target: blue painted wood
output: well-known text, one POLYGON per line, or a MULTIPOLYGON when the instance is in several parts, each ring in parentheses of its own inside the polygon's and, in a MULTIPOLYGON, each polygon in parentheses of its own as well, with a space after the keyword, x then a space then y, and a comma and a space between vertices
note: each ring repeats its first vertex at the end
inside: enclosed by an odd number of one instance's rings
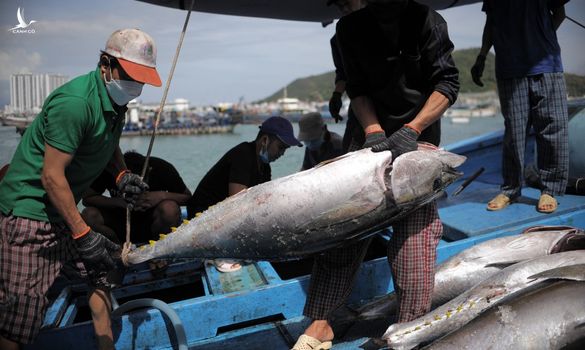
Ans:
POLYGON ((444 207, 439 210, 441 219, 449 232, 447 236, 452 239, 458 239, 466 237, 476 236, 511 227, 531 225, 544 225, 558 222, 558 217, 585 209, 585 198, 578 196, 566 195, 558 198, 559 206, 555 215, 539 213, 536 208, 540 194, 539 190, 528 188, 523 189, 523 194, 516 203, 500 211, 486 211, 487 202, 499 191, 495 189, 491 191, 477 189, 481 186, 477 183, 474 188, 470 188, 472 194, 466 198, 465 202, 459 203, 444 207))
POLYGON ((58 326, 64 314, 67 309, 71 295, 71 287, 69 286, 63 289, 59 294, 55 300, 50 304, 45 314, 45 317, 43 321, 42 328, 53 328, 58 326))
POLYGON ((242 262, 242 269, 228 273, 223 273, 218 271, 213 264, 206 264, 205 270, 211 293, 215 295, 223 294, 254 289, 267 284, 267 281, 258 265, 254 263, 246 264, 242 262))
POLYGON ((69 326, 73 324, 78 312, 79 307, 78 298, 75 298, 72 303, 68 305, 64 313, 59 325, 61 327, 69 326))

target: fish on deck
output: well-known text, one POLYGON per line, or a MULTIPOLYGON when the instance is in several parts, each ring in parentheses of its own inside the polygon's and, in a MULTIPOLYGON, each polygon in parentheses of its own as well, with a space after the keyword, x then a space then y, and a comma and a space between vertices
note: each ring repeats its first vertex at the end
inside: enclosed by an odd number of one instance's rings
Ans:
MULTIPOLYGON (((519 235, 502 237, 485 241, 475 245, 453 256, 437 266, 432 301, 433 309, 456 297, 470 288, 513 264, 543 256, 566 251, 581 249, 585 249, 585 231, 574 227, 566 226, 535 226, 525 230, 519 235)), ((395 292, 361 306, 357 311, 357 318, 365 320, 385 317, 395 314, 397 306, 395 292)))
MULTIPOLYGON (((556 278, 555 274, 543 273, 551 270, 568 266, 585 264, 585 251, 579 250, 566 252, 549 255, 533 259, 510 266, 473 287, 447 303, 425 315, 410 322, 391 325, 381 338, 386 340, 390 348, 398 350, 411 349, 421 343, 425 343, 443 336, 458 329, 471 321, 493 305, 547 280, 556 278)), ((565 277, 578 280, 584 276, 581 274, 575 274, 565 277)))
POLYGON ((548 277, 561 279, 561 281, 536 289, 505 302, 488 310, 479 317, 468 324, 436 341, 424 349, 431 350, 454 349, 464 349, 472 345, 474 349, 514 349, 518 350, 541 349, 583 349, 585 345, 585 284, 585 276, 581 277, 581 281, 567 281, 562 279, 566 277, 576 279, 573 272, 585 274, 585 265, 575 265, 546 272, 548 277))

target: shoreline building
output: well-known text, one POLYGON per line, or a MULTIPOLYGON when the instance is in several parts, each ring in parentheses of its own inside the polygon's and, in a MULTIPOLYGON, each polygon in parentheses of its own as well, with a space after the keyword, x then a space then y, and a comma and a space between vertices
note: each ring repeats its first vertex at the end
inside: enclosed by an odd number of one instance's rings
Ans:
POLYGON ((41 74, 24 73, 20 74, 12 74, 10 80, 10 101, 9 110, 14 113, 25 113, 27 112, 38 113, 42 106, 46 97, 54 90, 68 81, 68 77, 60 74, 41 74))

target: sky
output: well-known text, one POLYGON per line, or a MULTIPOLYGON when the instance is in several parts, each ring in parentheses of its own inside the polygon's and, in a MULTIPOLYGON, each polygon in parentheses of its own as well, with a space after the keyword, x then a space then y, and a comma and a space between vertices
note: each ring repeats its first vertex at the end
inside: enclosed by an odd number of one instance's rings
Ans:
MULTIPOLYGON (((276 20, 211 14, 194 12, 191 17, 175 73, 171 81, 168 99, 185 98, 193 105, 206 105, 224 102, 236 102, 241 98, 248 103, 264 98, 298 78, 324 73, 333 69, 328 39, 334 34, 334 24, 322 29, 321 23, 276 20)), ((157 67, 164 84, 167 80, 179 37, 187 12, 129 0, 80 1, 76 0, 1 0, 0 5, 0 107, 9 103, 9 79, 11 74, 23 72, 64 74, 72 78, 95 69, 99 54, 110 34, 116 29, 133 27, 143 29, 155 39, 158 50, 157 67), (18 6, 23 9, 25 21, 36 20, 29 28, 35 28, 35 34, 14 34, 8 30, 17 24, 16 14, 18 6)), ((451 39, 457 49, 479 47, 485 18, 479 3, 438 12, 447 20, 451 39)), ((560 42, 565 72, 585 75, 585 30, 566 19, 557 33, 560 42)), ((565 7, 568 16, 585 24, 585 0, 572 0, 565 7)), ((164 89, 145 86, 141 98, 146 103, 159 103, 164 89)))

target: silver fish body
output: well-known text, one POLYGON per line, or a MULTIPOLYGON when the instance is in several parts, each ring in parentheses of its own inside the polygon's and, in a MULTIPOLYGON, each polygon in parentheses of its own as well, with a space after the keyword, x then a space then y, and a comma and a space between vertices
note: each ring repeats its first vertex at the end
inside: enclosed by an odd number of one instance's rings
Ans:
POLYGON ((392 162, 391 152, 374 153, 367 149, 350 153, 311 169, 255 186, 232 196, 212 207, 164 238, 148 246, 131 251, 128 255, 128 263, 135 264, 154 258, 172 257, 222 258, 261 260, 284 260, 304 256, 339 245, 348 240, 361 238, 378 230, 422 205, 431 201, 447 186, 462 175, 453 169, 463 163, 466 158, 449 152, 423 146, 417 151, 406 153, 392 162))
POLYGON ((585 349, 585 282, 565 281, 560 281, 520 296, 488 310, 479 317, 468 324, 425 347, 426 350, 459 349, 486 350, 491 349, 539 350, 554 350, 568 347, 585 349))
POLYGON ((537 278, 532 276, 551 269, 585 263, 585 251, 577 250, 549 255, 529 260, 510 266, 481 282, 452 300, 432 311, 426 315, 410 322, 395 324, 391 325, 383 336, 391 349, 410 349, 423 342, 427 342, 438 338, 461 327, 498 302, 536 284, 552 277, 544 276, 537 278))
MULTIPOLYGON (((496 238, 479 243, 451 257, 437 266, 432 301, 432 308, 442 305, 482 281, 512 264, 563 251, 579 249, 585 249, 585 232, 577 228, 566 226, 540 226, 529 228, 519 235, 496 238)), ((396 313, 397 303, 395 294, 391 293, 384 297, 364 305, 357 310, 359 319, 372 319, 386 317, 396 313)))

